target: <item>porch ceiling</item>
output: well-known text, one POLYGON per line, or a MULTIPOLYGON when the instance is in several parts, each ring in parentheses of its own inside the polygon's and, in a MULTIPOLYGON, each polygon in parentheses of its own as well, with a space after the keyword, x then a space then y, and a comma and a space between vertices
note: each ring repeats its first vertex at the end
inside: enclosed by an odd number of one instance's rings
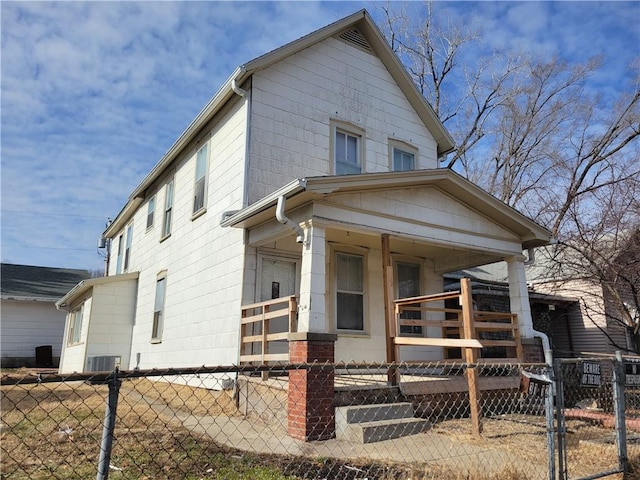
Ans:
MULTIPOLYGON (((390 244, 391 254, 395 257, 405 256, 410 258, 423 259, 433 261, 435 273, 444 273, 496 262, 503 260, 504 256, 493 253, 470 249, 463 249, 390 235, 390 244)), ((326 242, 333 245, 357 247, 373 250, 381 248, 381 238, 379 234, 361 231, 344 226, 324 225, 326 242)), ((286 228, 272 224, 273 229, 268 229, 271 233, 279 232, 279 236, 260 236, 260 242, 257 236, 250 236, 250 244, 259 247, 268 247, 278 251, 301 252, 302 245, 295 242, 295 236, 286 228)))

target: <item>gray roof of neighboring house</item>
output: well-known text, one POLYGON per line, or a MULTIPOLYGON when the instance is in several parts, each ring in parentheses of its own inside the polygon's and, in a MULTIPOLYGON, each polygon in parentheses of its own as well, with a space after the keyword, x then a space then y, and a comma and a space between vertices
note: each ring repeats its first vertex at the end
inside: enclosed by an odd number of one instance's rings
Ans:
POLYGON ((89 271, 85 270, 21 265, 2 263, 0 267, 1 281, 0 286, 2 299, 22 299, 48 301, 55 301, 63 296, 77 284, 91 276, 89 271))

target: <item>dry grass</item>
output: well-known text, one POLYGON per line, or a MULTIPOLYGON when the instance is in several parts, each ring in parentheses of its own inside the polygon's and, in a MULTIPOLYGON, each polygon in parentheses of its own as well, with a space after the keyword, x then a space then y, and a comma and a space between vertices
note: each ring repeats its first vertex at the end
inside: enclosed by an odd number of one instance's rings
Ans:
POLYGON ((174 383, 162 380, 156 381, 145 378, 138 378, 124 383, 122 388, 130 392, 134 391, 148 400, 158 400, 175 410, 199 416, 209 415, 214 416, 222 415, 233 416, 239 415, 234 401, 231 392, 227 391, 212 390, 174 383))
MULTIPOLYGON (((112 464, 122 470, 111 470, 110 479, 218 478, 222 479, 291 480, 299 478, 319 478, 397 480, 526 480, 534 478, 512 468, 489 474, 479 472, 465 475, 434 466, 389 465, 326 459, 311 460, 305 458, 250 454, 225 447, 208 438, 189 432, 175 416, 175 412, 184 412, 201 416, 238 415, 230 393, 147 379, 127 380, 122 384, 112 459, 112 464)), ((106 386, 76 382, 61 384, 42 384, 2 387, 2 431, 0 435, 2 459, 2 479, 82 479, 95 477, 102 432, 102 426, 108 390, 106 386)), ((543 418, 519 416, 515 417, 504 416, 496 419, 485 419, 483 440, 472 437, 468 420, 450 420, 434 426, 433 433, 450 436, 457 441, 506 451, 522 459, 523 464, 544 461, 546 457, 546 429, 543 418)), ((616 458, 614 445, 584 441, 570 443, 569 457, 572 466, 578 465, 588 474, 610 465, 610 460, 616 458)), ((571 434, 583 438, 595 431, 592 426, 570 421, 569 428, 571 434)), ((572 470, 571 475, 582 475, 582 471, 572 470)))
MULTIPOLYGON (((435 432, 446 435, 458 441, 506 451, 519 459, 522 465, 533 465, 547 458, 546 426, 544 417, 521 415, 504 415, 483 420, 483 429, 482 440, 474 437, 468 419, 457 419, 441 422, 434 428, 435 432)), ((571 477, 581 477, 615 469, 618 467, 617 448, 614 442, 614 431, 580 420, 567 420, 567 459, 571 477)), ((640 472, 640 449, 632 447, 628 453, 633 472, 640 472)), ((640 474, 632 474, 627 479, 640 479, 640 474)), ((623 479, 621 474, 607 477, 612 479, 623 479)), ((518 472, 511 472, 513 476, 518 472)))

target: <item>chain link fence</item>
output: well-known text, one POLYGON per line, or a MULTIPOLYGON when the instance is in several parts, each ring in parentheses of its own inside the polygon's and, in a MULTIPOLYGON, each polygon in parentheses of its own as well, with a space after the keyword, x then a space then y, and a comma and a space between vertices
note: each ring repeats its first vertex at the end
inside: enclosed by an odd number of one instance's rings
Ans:
MULTIPOLYGON (((595 471, 610 470, 617 460, 615 453, 594 455, 586 438, 602 439, 597 448, 610 448, 613 428, 606 423, 578 425, 570 413, 576 404, 586 406, 592 397, 603 408, 611 403, 605 388, 574 396, 568 380, 564 383, 568 451, 564 462, 552 452, 563 439, 555 434, 553 391, 547 380, 551 374, 544 365, 478 365, 480 434, 472 424, 465 364, 431 363, 406 365, 312 364, 101 372, 93 374, 6 374, 2 376, 1 453, 1 479, 179 479, 410 479, 534 479, 555 478, 556 462, 573 474, 575 466, 588 461, 595 471), (302 389, 328 384, 332 398, 302 389), (580 448, 571 447, 579 437, 580 448)), ((637 408, 638 397, 629 394, 626 399, 629 410, 637 408)), ((557 369, 565 380, 572 376, 567 372, 557 369)))
POLYGON ((640 474, 637 470, 640 453, 640 422, 638 404, 640 397, 640 365, 637 358, 597 358, 557 359, 555 363, 556 387, 558 391, 556 400, 557 412, 559 478, 576 480, 601 478, 626 473, 625 478, 640 478, 640 474))

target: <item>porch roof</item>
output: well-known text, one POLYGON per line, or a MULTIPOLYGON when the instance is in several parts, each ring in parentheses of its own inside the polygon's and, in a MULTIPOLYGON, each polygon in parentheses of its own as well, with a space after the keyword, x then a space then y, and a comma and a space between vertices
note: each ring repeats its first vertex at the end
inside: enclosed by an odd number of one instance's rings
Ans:
POLYGON ((57 309, 61 310, 66 308, 72 304, 84 294, 95 286, 138 278, 140 272, 132 272, 130 273, 94 278, 82 281, 76 285, 63 297, 56 302, 57 309))
POLYGON ((425 170, 402 172, 368 173, 352 175, 311 177, 296 180, 240 211, 230 212, 221 219, 221 226, 226 227, 251 228, 261 224, 275 216, 276 205, 279 197, 284 196, 287 200, 287 209, 291 209, 332 194, 381 190, 425 186, 436 187, 500 225, 517 234, 522 240, 523 249, 547 245, 552 241, 551 232, 506 204, 492 196, 460 175, 448 169, 431 169, 425 170))

